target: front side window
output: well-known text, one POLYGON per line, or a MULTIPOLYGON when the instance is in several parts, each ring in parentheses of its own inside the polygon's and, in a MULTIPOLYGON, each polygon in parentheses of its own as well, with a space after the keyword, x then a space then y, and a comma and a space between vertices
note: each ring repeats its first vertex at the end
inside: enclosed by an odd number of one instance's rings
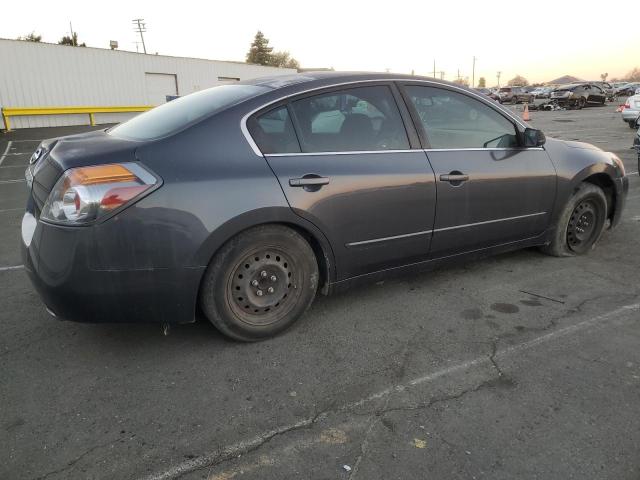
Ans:
POLYGON ((303 152, 371 151, 409 149, 408 138, 399 111, 389 87, 385 86, 372 86, 347 89, 304 98, 291 103, 301 147, 303 152))
POLYGON ((406 90, 411 101, 417 111, 431 147, 440 149, 483 148, 510 148, 518 146, 517 134, 514 124, 492 108, 482 102, 463 94, 439 88, 419 86, 407 86, 406 90))
POLYGON ((287 153, 300 153, 300 148, 288 110, 285 105, 262 114, 249 122, 249 129, 252 136, 260 150, 264 154, 287 153))

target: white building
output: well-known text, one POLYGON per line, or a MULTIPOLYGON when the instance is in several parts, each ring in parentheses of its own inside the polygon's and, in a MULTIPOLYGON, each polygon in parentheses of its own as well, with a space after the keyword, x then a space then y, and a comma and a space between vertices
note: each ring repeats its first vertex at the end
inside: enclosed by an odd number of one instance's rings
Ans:
MULTIPOLYGON (((0 107, 132 106, 157 105, 166 102, 166 95, 184 95, 216 85, 259 77, 296 73, 295 69, 267 67, 242 63, 148 54, 84 47, 77 47, 24 41, 0 39, 0 107)), ((16 117, 11 117, 11 128, 43 127, 88 124, 87 115, 49 115, 16 117)), ((100 113, 95 115, 96 123, 120 122, 135 114, 129 113, 100 113)), ((4 127, 0 118, 0 129, 4 127)))

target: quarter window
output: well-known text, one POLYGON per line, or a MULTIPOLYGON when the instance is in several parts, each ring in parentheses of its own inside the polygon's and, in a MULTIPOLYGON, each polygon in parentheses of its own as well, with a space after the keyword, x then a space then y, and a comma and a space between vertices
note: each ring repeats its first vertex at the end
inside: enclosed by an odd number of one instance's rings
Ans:
POLYGON ((416 86, 407 86, 406 89, 410 99, 416 109, 426 133, 431 148, 446 149, 475 148, 510 148, 518 146, 516 130, 514 124, 486 104, 466 95, 439 88, 416 86))
POLYGON ((282 106, 259 116, 250 122, 249 127, 250 133, 263 154, 284 153, 299 153, 300 149, 299 145, 288 110, 286 106, 282 106))
POLYGON ((409 149, 408 138, 397 106, 390 90, 387 86, 374 86, 348 89, 304 98, 291 103, 301 147, 303 152, 367 151, 409 149))

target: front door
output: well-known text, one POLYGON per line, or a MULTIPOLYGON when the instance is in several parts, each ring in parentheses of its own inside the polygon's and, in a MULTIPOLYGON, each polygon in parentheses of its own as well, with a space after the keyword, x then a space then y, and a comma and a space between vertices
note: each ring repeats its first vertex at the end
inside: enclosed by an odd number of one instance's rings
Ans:
POLYGON ((434 175, 422 149, 411 149, 401 114, 390 85, 382 84, 337 90, 305 96, 250 119, 249 126, 254 138, 277 177, 293 210, 317 226, 329 239, 335 254, 338 280, 428 259, 435 211, 435 184, 434 175))
POLYGON ((414 113, 423 128, 429 144, 426 153, 435 173, 438 199, 430 257, 438 258, 482 249, 534 237, 543 233, 549 224, 555 199, 556 175, 554 167, 543 148, 524 148, 520 146, 516 127, 512 120, 485 102, 465 94, 444 88, 407 85, 405 90, 408 101, 415 108, 414 113))

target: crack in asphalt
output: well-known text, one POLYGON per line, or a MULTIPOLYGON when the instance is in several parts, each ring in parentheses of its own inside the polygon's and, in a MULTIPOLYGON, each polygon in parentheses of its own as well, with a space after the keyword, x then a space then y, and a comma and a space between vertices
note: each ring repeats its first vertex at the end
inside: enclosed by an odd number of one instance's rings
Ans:
POLYGON ((35 478, 34 480, 43 480, 53 475, 59 474, 65 472, 70 469, 83 458, 99 448, 103 448, 123 440, 119 439, 117 440, 111 441, 96 445, 86 450, 81 454, 66 464, 65 466, 55 470, 47 472, 42 475, 35 478))
MULTIPOLYGON (((453 401, 482 390, 497 388, 512 388, 517 385, 515 381, 506 375, 498 363, 496 357, 531 347, 555 337, 592 325, 625 311, 635 311, 640 309, 640 304, 625 306, 576 324, 556 330, 518 345, 511 346, 502 351, 498 351, 498 345, 503 336, 495 337, 491 343, 485 342, 491 346, 490 352, 484 356, 432 373, 411 381, 404 385, 395 385, 355 402, 336 407, 335 404, 317 413, 313 417, 301 420, 295 423, 272 430, 247 441, 243 441, 217 450, 213 453, 190 460, 156 475, 147 476, 147 480, 160 480, 178 478, 191 472, 206 468, 213 468, 227 461, 257 450, 275 438, 302 429, 309 429, 331 413, 349 412, 353 415, 369 415, 367 428, 360 446, 360 453, 349 478, 353 480, 359 469, 360 464, 367 454, 370 435, 376 425, 386 414, 396 411, 410 411, 430 408, 440 403, 453 401), (484 380, 476 385, 453 394, 430 398, 429 402, 413 405, 389 407, 393 394, 403 392, 412 387, 458 371, 464 370, 488 362, 495 371, 496 375, 484 380), (354 412, 355 408, 385 398, 382 407, 366 412, 354 412)), ((583 309, 587 303, 609 297, 614 297, 619 295, 604 294, 595 298, 585 300, 572 309, 564 312, 564 316, 571 316, 583 309)), ((537 329, 548 330, 556 326, 559 319, 551 319, 548 324, 537 329)), ((636 298, 639 295, 623 295, 636 298)), ((401 368, 398 373, 403 373, 401 368)))

